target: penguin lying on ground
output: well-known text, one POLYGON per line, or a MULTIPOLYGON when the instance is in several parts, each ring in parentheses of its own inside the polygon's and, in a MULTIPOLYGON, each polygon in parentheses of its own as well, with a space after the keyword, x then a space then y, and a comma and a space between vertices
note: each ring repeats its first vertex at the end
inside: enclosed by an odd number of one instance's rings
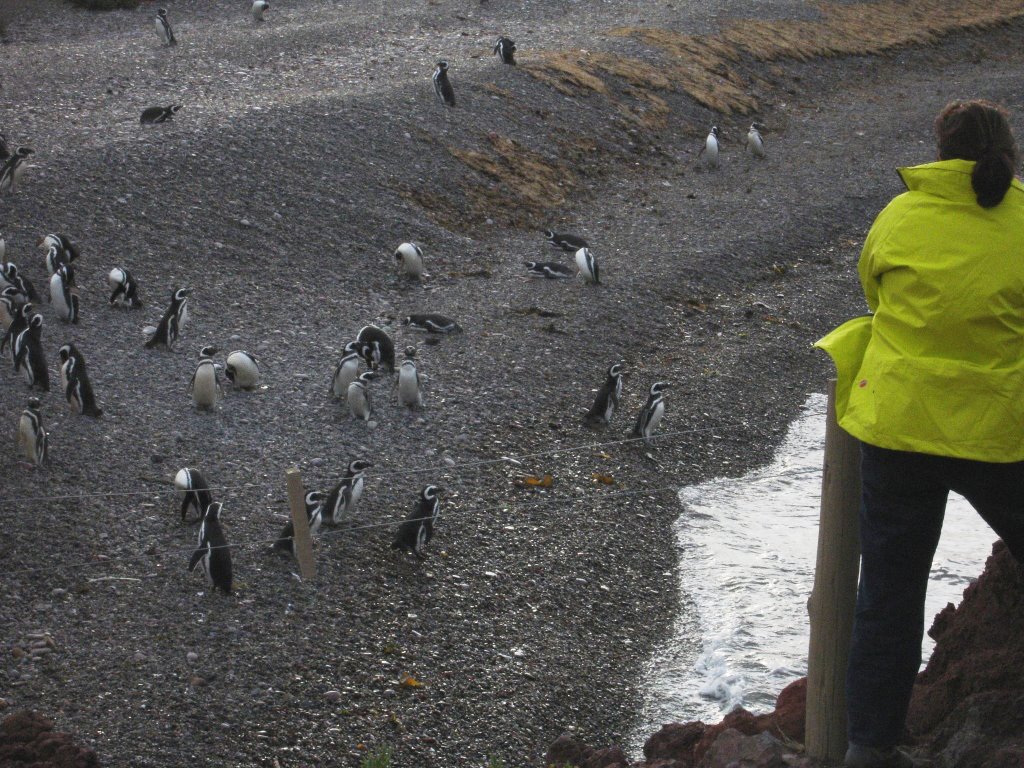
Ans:
POLYGON ((405 317, 402 324, 410 329, 439 334, 449 334, 461 332, 462 328, 455 320, 440 314, 426 313, 424 314, 413 314, 405 317))
POLYGON ((175 114, 181 109, 182 105, 155 106, 144 109, 139 120, 141 124, 154 124, 163 123, 172 120, 175 114))
POLYGON ((583 238, 577 235, 568 233, 558 233, 551 230, 545 230, 544 235, 547 240, 552 246, 564 251, 574 253, 580 249, 589 247, 589 243, 583 238))
POLYGON ((526 261, 525 263, 529 277, 540 277, 550 279, 565 279, 574 277, 578 273, 570 267, 557 262, 546 262, 526 261))

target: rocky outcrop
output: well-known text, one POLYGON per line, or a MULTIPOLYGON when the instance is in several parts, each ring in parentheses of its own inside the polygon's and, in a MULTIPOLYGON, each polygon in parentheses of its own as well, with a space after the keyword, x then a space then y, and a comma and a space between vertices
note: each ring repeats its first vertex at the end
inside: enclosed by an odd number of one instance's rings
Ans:
POLYGON ((100 765, 94 750, 75 745, 70 735, 53 731, 53 723, 36 713, 27 711, 10 715, 0 723, 0 766, 7 768, 17 768, 21 766, 28 768, 96 768, 100 765))

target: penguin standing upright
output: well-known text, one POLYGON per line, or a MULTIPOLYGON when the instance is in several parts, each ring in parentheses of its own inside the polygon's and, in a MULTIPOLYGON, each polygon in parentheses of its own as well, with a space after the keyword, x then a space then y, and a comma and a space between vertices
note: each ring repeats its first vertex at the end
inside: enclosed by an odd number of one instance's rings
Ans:
POLYGON ((44 353, 41 338, 41 333, 43 325, 43 316, 35 313, 31 318, 27 328, 19 334, 14 343, 15 350, 15 370, 20 369, 30 387, 38 388, 44 391, 49 391, 49 372, 44 353))
POLYGON ((410 346, 405 349, 405 359, 400 366, 398 378, 398 393, 401 404, 411 408, 422 407, 421 378, 415 359, 416 349, 410 346))
POLYGON ((363 491, 365 471, 374 465, 370 462, 359 458, 350 462, 345 475, 328 493, 323 505, 322 522, 329 526, 340 525, 345 515, 354 511, 363 491))
POLYGON ((17 265, 12 262, 8 262, 5 264, 0 264, 0 275, 6 284, 15 287, 29 301, 40 302, 40 297, 32 282, 23 276, 19 271, 17 265))
POLYGON ((746 137, 745 152, 748 148, 755 158, 761 159, 765 158, 765 144, 760 130, 763 126, 755 122, 751 124, 746 137))
MULTIPOLYGON (((323 507, 325 496, 323 492, 314 491, 305 493, 304 502, 310 536, 315 535, 321 527, 323 507)), ((294 523, 290 520, 282 529, 277 539, 271 547, 274 552, 296 556, 294 536, 294 523)))
POLYGON ((424 271, 423 258, 423 253, 421 248, 416 243, 410 242, 406 242, 399 245, 394 254, 396 262, 404 273, 421 281, 425 280, 427 276, 424 271))
POLYGON ((545 230, 544 235, 549 244, 558 249, 568 252, 574 253, 582 248, 589 248, 589 243, 583 238, 577 235, 569 233, 560 233, 550 230, 545 230))
POLYGON ((253 17, 256 22, 260 22, 264 21, 264 15, 271 7, 268 0, 254 0, 251 7, 251 12, 253 17))
POLYGON ((60 373, 62 389, 71 409, 80 414, 93 417, 101 417, 103 412, 97 405, 91 383, 88 376, 85 358, 72 342, 61 346, 59 350, 59 356, 62 364, 60 373))
POLYGON ((178 45, 170 23, 167 17, 167 10, 164 8, 158 8, 155 23, 157 30, 161 40, 165 45, 171 46, 178 45))
POLYGON ((194 523, 201 521, 205 510, 213 501, 208 482, 199 470, 186 467, 177 471, 174 482, 175 487, 183 492, 183 497, 180 512, 182 522, 194 523), (187 514, 190 509, 194 511, 195 518, 187 521, 187 514))
POLYGON ((353 416, 364 421, 369 421, 372 414, 372 403, 370 391, 368 387, 369 382, 376 378, 376 374, 372 372, 365 372, 349 385, 347 392, 347 403, 353 416))
POLYGON ((362 359, 360 352, 362 345, 358 342, 354 341, 349 343, 345 346, 343 356, 334 371, 331 382, 330 390, 334 397, 339 399, 347 397, 348 386, 359 376, 359 366, 362 359))
POLYGON ((717 126, 713 126, 706 138, 704 145, 698 154, 698 158, 704 155, 704 163, 709 168, 718 168, 720 157, 719 130, 717 126))
POLYGON ((182 105, 172 105, 165 106, 155 106, 144 109, 140 117, 140 124, 157 124, 171 121, 176 113, 182 108, 182 105))
POLYGON ((108 284, 112 290, 108 303, 112 306, 121 306, 127 309, 142 307, 143 303, 138 296, 138 285, 131 273, 126 269, 119 267, 114 267, 108 275, 108 284))
POLYGON ((630 437, 642 439, 645 444, 649 444, 651 438, 658 427, 663 417, 665 408, 662 394, 663 390, 669 387, 668 382, 656 382, 651 386, 647 401, 640 412, 630 437))
POLYGON ((191 573, 200 562, 207 578, 214 590, 219 589, 229 596, 232 590, 232 567, 230 551, 219 519, 223 505, 219 502, 211 502, 204 512, 198 535, 198 546, 191 557, 188 568, 191 573))
POLYGON ((0 290, 0 326, 5 331, 10 327, 22 303, 20 300, 21 294, 12 286, 9 285, 0 290))
POLYGON ((584 247, 576 251, 575 260, 581 274, 587 283, 600 284, 599 267, 597 262, 589 248, 584 247))
POLYGON ((624 365, 620 361, 609 367, 606 380, 598 393, 592 406, 584 418, 586 423, 592 425, 605 425, 609 424, 620 401, 623 387, 623 375, 624 365))
POLYGON ((219 375, 213 356, 219 350, 214 346, 204 346, 200 352, 197 366, 192 376, 187 390, 192 396, 195 408, 209 410, 216 406, 218 395, 223 393, 219 375))
POLYGON ((36 466, 41 466, 48 458, 48 436, 44 428, 40 411, 41 405, 39 398, 33 397, 28 399, 27 407, 20 416, 17 434, 17 442, 24 456, 36 466))
POLYGON ((395 350, 394 343, 389 335, 382 329, 372 324, 363 327, 358 333, 356 340, 362 344, 361 353, 364 359, 373 370, 383 365, 390 374, 395 371, 395 350))
POLYGON ((172 292, 171 302, 162 317, 157 327, 147 327, 143 332, 149 337, 144 346, 151 348, 161 344, 172 350, 188 318, 188 298, 192 293, 192 288, 180 288, 172 292))
POLYGON ((77 324, 79 316, 79 300, 72 268, 70 264, 65 263, 60 265, 50 278, 49 289, 49 299, 54 306, 60 318, 72 324, 77 324))
POLYGON ((27 302, 20 305, 16 305, 11 322, 0 341, 0 352, 1 354, 5 346, 10 345, 12 362, 16 361, 17 357, 16 343, 23 332, 28 328, 29 322, 34 313, 34 304, 27 302))
POLYGON ((439 100, 445 105, 449 107, 454 107, 456 102, 453 88, 448 76, 448 70, 449 66, 447 62, 442 60, 438 62, 432 78, 436 95, 439 100))
POLYGON ((412 512, 400 526, 391 546, 396 549, 411 551, 419 559, 426 559, 426 555, 423 550, 432 537, 434 527, 439 517, 439 507, 438 488, 433 485, 428 485, 422 490, 419 498, 412 512))
POLYGON ((12 155, 0 164, 0 193, 7 192, 14 194, 27 166, 27 158, 35 152, 31 147, 19 146, 12 155))
POLYGON ((256 389, 260 382, 260 371, 257 358, 250 353, 242 350, 236 350, 228 354, 225 365, 225 375, 234 387, 246 390, 256 389))
POLYGON ((500 60, 505 64, 510 65, 516 65, 514 55, 517 49, 514 41, 504 35, 498 38, 494 48, 494 53, 499 56, 500 60))

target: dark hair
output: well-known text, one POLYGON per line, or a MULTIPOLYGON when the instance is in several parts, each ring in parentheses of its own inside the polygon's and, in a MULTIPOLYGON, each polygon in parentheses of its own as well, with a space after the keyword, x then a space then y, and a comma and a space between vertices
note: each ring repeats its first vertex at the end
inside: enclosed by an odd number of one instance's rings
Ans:
POLYGON ((979 205, 985 208, 994 207, 1002 201, 1012 181, 1017 161, 1017 150, 1005 109, 982 99, 949 103, 936 118, 935 125, 940 160, 961 159, 976 161, 972 176, 972 185, 979 205))

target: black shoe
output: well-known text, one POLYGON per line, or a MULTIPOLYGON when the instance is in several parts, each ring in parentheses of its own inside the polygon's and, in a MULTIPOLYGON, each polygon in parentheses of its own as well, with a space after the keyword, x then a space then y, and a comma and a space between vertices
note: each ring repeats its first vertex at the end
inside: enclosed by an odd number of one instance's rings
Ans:
POLYGON ((931 763, 919 761, 894 747, 885 748, 864 746, 850 743, 844 759, 844 768, 923 768, 931 763))

